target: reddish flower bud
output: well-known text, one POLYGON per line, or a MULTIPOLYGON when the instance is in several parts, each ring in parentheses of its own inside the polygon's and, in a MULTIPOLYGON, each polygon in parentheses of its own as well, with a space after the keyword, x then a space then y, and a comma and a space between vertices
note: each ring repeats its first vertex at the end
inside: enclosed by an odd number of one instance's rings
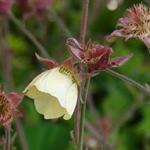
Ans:
POLYGON ((53 68, 58 66, 58 64, 54 61, 50 59, 46 58, 44 58, 40 56, 36 53, 35 54, 36 56, 39 61, 43 64, 44 64, 49 68, 53 68))
POLYGON ((13 0, 0 0, 0 13, 7 14, 9 10, 10 10, 13 3, 13 0))
POLYGON ((75 56, 80 60, 80 59, 84 58, 84 50, 76 39, 72 38, 68 38, 66 44, 66 46, 70 49, 68 50, 72 50, 71 51, 74 55, 75 56))
POLYGON ((24 16, 27 17, 34 15, 39 19, 41 19, 45 16, 48 9, 51 5, 52 4, 52 0, 18 0, 18 3, 21 9, 24 16))
POLYGON ((40 62, 41 63, 47 66, 48 69, 50 69, 60 66, 65 66, 70 69, 73 70, 73 63, 71 58, 69 58, 65 59, 62 63, 59 64, 53 60, 48 58, 44 58, 40 56, 36 53, 35 54, 37 58, 40 62))
POLYGON ((20 103, 23 97, 23 94, 21 94, 13 92, 6 94, 5 93, 3 90, 2 86, 0 84, 0 124, 7 128, 9 128, 10 125, 12 121, 14 116, 16 116, 16 117, 21 114, 21 112, 20 114, 17 110, 17 107, 20 103))
POLYGON ((112 48, 111 48, 107 46, 97 44, 89 42, 85 47, 83 47, 78 43, 76 39, 72 38, 69 38, 66 43, 69 49, 80 61, 82 63, 86 64, 88 67, 89 72, 93 72, 95 71, 119 66, 126 62, 131 56, 125 56, 119 57, 113 60, 111 60, 112 48))

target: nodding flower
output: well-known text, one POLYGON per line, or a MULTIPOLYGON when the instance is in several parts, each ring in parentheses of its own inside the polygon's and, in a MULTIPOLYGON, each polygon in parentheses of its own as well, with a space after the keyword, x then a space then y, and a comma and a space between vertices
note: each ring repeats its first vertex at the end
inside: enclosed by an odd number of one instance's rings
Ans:
POLYGON ((74 72, 72 66, 71 59, 69 59, 60 64, 58 64, 53 61, 49 59, 43 58, 37 55, 38 59, 43 63, 48 65, 49 69, 43 72, 33 79, 31 83, 28 85, 24 91, 25 95, 26 95, 34 100, 34 103, 37 111, 44 116, 45 119, 53 119, 57 118, 62 117, 66 120, 70 119, 75 109, 75 107, 77 102, 78 94, 78 85, 75 73, 74 72))
POLYGON ((131 56, 122 56, 111 59, 111 56, 112 52, 113 52, 111 47, 98 44, 92 43, 93 42, 89 42, 84 46, 80 45, 80 43, 74 38, 68 38, 66 44, 68 48, 77 59, 82 63, 87 65, 88 67, 88 71, 90 72, 94 72, 100 70, 106 69, 114 67, 117 67, 121 65, 127 61, 131 56))
POLYGON ((18 112, 17 107, 19 105, 23 98, 23 94, 21 94, 13 92, 7 93, 7 94, 3 91, 3 87, 0 85, 0 124, 7 128, 9 128, 13 119, 13 117, 19 117, 21 114, 22 113, 18 112))
POLYGON ((142 4, 137 4, 132 7, 128 9, 127 10, 125 15, 121 18, 119 20, 117 24, 117 29, 110 34, 107 38, 110 40, 116 37, 121 37, 126 39, 127 41, 130 38, 135 38, 141 40, 146 45, 149 50, 150 48, 150 8, 142 4))

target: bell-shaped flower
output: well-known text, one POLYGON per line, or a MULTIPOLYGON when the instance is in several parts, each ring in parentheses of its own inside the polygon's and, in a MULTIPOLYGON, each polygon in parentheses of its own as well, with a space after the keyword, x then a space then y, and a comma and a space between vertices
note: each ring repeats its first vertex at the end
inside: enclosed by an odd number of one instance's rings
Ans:
POLYGON ((20 114, 22 113, 18 112, 17 107, 20 103, 23 98, 23 94, 15 93, 16 92, 11 92, 6 94, 3 90, 3 88, 0 84, 0 124, 7 128, 9 128, 13 119, 13 117, 16 117, 22 115, 20 114))
POLYGON ((148 48, 149 50, 150 48, 150 8, 142 4, 137 4, 127 10, 126 14, 121 18, 119 20, 117 24, 117 26, 118 28, 114 31, 107 37, 109 41, 116 37, 121 37, 126 39, 127 41, 130 38, 135 38, 140 40, 143 41, 148 48))
POLYGON ((94 72, 100 70, 106 69, 114 67, 117 67, 125 63, 131 56, 132 55, 126 56, 122 56, 111 59, 112 49, 111 47, 106 46, 93 43, 90 42, 85 45, 84 47, 80 45, 78 41, 77 40, 73 38, 69 38, 66 43, 66 44, 69 49, 77 58, 80 62, 86 64, 88 67, 88 71, 90 72, 94 72))
POLYGON ((63 63, 59 65, 57 64, 53 61, 49 59, 41 58, 41 57, 37 55, 38 59, 43 63, 49 65, 47 66, 52 68, 52 69, 47 70, 38 75, 27 87, 24 91, 26 95, 34 100, 34 103, 37 111, 41 114, 43 114, 45 119, 53 119, 57 118, 62 117, 66 120, 70 119, 74 111, 77 102, 78 94, 78 86, 76 78, 74 72, 72 71, 71 64, 71 60, 67 60, 63 63))

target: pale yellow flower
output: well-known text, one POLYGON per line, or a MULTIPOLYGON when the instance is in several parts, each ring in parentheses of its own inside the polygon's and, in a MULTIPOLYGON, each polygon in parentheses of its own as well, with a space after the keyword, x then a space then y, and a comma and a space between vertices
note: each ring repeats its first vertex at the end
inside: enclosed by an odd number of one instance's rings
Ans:
POLYGON ((33 99, 34 99, 34 103, 37 111, 41 114, 43 114, 45 119, 52 119, 57 118, 62 116, 66 120, 70 119, 74 111, 77 102, 78 94, 78 86, 74 75, 72 71, 66 67, 64 66, 58 66, 58 67, 48 70, 42 73, 35 78, 28 86, 25 90, 24 93, 29 97, 33 99))

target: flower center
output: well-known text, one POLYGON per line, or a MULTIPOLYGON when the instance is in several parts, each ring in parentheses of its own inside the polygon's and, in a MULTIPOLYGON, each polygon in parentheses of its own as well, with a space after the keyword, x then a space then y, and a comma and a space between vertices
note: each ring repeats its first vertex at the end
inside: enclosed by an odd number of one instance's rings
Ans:
POLYGON ((134 37, 138 37, 142 39, 148 37, 150 37, 150 9, 145 6, 141 5, 136 5, 138 6, 134 6, 134 8, 130 9, 129 12, 128 16, 125 19, 124 17, 124 22, 126 23, 122 23, 125 25, 123 25, 129 33, 129 35, 131 31, 131 35, 132 33, 134 37), (130 21, 125 21, 128 20, 130 21), (124 26, 127 25, 126 27, 124 26))
POLYGON ((10 104, 6 97, 4 95, 0 95, 0 121, 2 121, 8 119, 10 115, 10 108, 11 110, 10 104))
POLYGON ((59 68, 59 72, 63 74, 68 76, 70 79, 71 77, 71 79, 73 83, 77 83, 77 81, 74 74, 71 70, 64 66, 62 66, 59 68))

